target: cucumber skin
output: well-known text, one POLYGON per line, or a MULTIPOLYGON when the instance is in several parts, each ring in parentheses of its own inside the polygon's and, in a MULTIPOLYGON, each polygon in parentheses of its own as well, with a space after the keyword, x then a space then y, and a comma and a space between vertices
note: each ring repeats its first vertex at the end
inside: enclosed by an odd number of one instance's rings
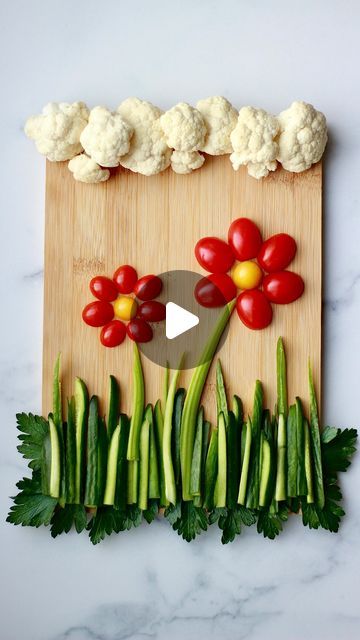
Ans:
POLYGON ((221 411, 218 421, 218 472, 217 477, 216 500, 216 507, 221 508, 226 506, 227 492, 227 445, 226 422, 224 414, 221 411))
POLYGON ((127 503, 127 451, 130 423, 129 418, 124 414, 120 414, 119 421, 120 432, 119 439, 119 443, 116 478, 116 484, 114 504, 115 508, 121 510, 125 510, 127 503))
POLYGON ((139 447, 140 433, 144 411, 144 399, 145 395, 144 384, 144 379, 139 350, 135 342, 134 345, 133 379, 133 396, 132 415, 130 425, 130 429, 128 445, 127 458, 130 461, 139 459, 139 447))
POLYGON ((75 414, 75 400, 73 396, 68 403, 67 425, 65 433, 65 448, 66 452, 65 459, 65 477, 66 497, 66 501, 68 504, 72 504, 76 502, 76 437, 75 414))
POLYGON ((320 434, 319 414, 311 367, 309 366, 309 383, 310 405, 310 430, 311 442, 312 456, 314 468, 314 479, 313 483, 316 502, 320 509, 323 509, 325 501, 322 466, 322 460, 320 434))
POLYGON ((297 497, 298 462, 297 440, 296 405, 291 405, 289 409, 287 420, 287 497, 297 497))
POLYGON ((89 405, 89 397, 87 388, 84 382, 79 378, 75 378, 75 420, 76 442, 76 449, 75 500, 75 504, 80 504, 84 501, 85 485, 85 474, 86 452, 86 439, 89 405))
POLYGON ((205 466, 205 487, 204 508, 210 511, 214 508, 214 493, 218 469, 218 432, 217 428, 212 430, 205 466))
POLYGON ((156 440, 157 446, 159 453, 159 471, 160 493, 160 507, 166 507, 170 504, 166 497, 165 486, 165 478, 163 458, 163 417, 160 400, 158 400, 155 405, 154 410, 154 423, 156 440))
POLYGON ((260 439, 263 405, 263 391, 261 382, 257 379, 255 387, 254 400, 252 419, 252 433, 250 459, 246 507, 251 509, 258 508, 259 504, 259 492, 260 470, 260 457, 261 453, 260 448, 260 439))
POLYGON ((50 427, 48 422, 48 431, 43 441, 42 450, 41 476, 41 481, 42 493, 45 495, 50 495, 50 483, 51 461, 51 450, 50 431, 50 427))
POLYGON ((164 472, 166 497, 170 503, 175 505, 177 500, 176 480, 174 466, 174 461, 177 457, 177 442, 178 438, 177 427, 177 409, 174 408, 175 402, 175 398, 179 396, 176 389, 180 373, 180 369, 174 371, 169 388, 166 402, 164 418, 163 445, 163 452, 164 472))
POLYGON ((307 485, 305 467, 305 444, 304 419, 301 401, 297 396, 296 401, 296 428, 297 442, 298 462, 297 485, 297 496, 302 497, 306 496, 308 492, 307 485))
POLYGON ((237 502, 240 477, 240 426, 242 419, 240 415, 241 421, 237 420, 233 412, 229 410, 226 434, 227 444, 227 506, 232 509, 236 507, 237 502))
POLYGON ((120 411, 120 388, 118 383, 116 379, 113 375, 110 375, 109 380, 109 395, 108 410, 107 429, 109 442, 111 441, 113 433, 118 425, 119 421, 120 411))
POLYGON ((149 456, 150 434, 150 425, 148 420, 146 417, 142 424, 140 435, 140 446, 139 453, 140 451, 139 470, 139 486, 138 505, 141 510, 146 510, 148 507, 148 497, 149 475, 149 456))
POLYGON ((260 481, 259 502, 259 508, 270 506, 272 495, 270 490, 271 464, 271 450, 269 441, 262 437, 261 441, 262 451, 262 464, 260 481))
POLYGON ((149 404, 150 410, 149 414, 150 418, 150 433, 149 456, 149 499, 159 499, 160 497, 159 463, 159 458, 155 434, 155 428, 154 423, 152 406, 149 404))
POLYGON ((105 490, 107 474, 108 449, 109 445, 107 431, 105 421, 103 417, 99 417, 99 426, 98 449, 98 481, 97 479, 98 487, 98 505, 102 505, 105 490))
POLYGON ((304 419, 304 433, 305 455, 305 470, 307 486, 307 503, 310 504, 314 503, 313 481, 312 462, 311 455, 310 434, 308 421, 304 419))
POLYGON ((87 436, 87 461, 85 493, 84 504, 88 507, 94 507, 98 505, 98 455, 99 433, 99 424, 98 401, 97 396, 92 396, 89 405, 88 427, 87 436))
POLYGON ((61 386, 60 373, 61 355, 59 352, 55 363, 53 375, 53 406, 52 419, 58 433, 59 452, 61 469, 59 503, 63 508, 66 503, 66 480, 65 457, 65 447, 64 428, 62 416, 62 407, 61 386))
POLYGON ((201 457, 201 482, 200 495, 194 497, 194 506, 201 507, 203 503, 205 492, 205 469, 206 459, 209 443, 209 437, 211 426, 209 422, 205 420, 203 423, 202 448, 201 457))
POLYGON ((182 416, 186 394, 186 390, 180 387, 176 392, 174 400, 174 407, 172 419, 172 433, 173 437, 172 442, 172 452, 174 464, 175 483, 177 487, 180 483, 181 473, 180 450, 181 424, 182 416))
POLYGON ((204 410, 201 406, 198 415, 197 422, 194 445, 192 460, 191 471, 190 490, 193 496, 201 496, 201 468, 202 446, 203 431, 204 415, 204 410))

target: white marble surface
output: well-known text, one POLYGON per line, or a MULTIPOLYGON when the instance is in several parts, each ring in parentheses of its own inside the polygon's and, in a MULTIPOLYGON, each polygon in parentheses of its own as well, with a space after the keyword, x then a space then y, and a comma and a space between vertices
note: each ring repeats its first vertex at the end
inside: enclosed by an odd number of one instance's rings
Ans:
POLYGON ((213 639, 354 640, 360 637, 359 591, 360 587, 360 457, 341 480, 348 514, 338 535, 308 531, 293 517, 280 541, 265 541, 251 529, 232 545, 221 547, 216 527, 192 545, 185 544, 163 523, 122 534, 93 549, 85 537, 71 534, 53 541, 46 530, 19 529, 4 523, 14 485, 26 468, 16 449, 15 411, 40 409, 44 182, 44 162, 21 131, 27 115, 38 112, 46 101, 83 99, 91 105, 103 102, 113 107, 126 96, 137 94, 165 108, 180 100, 193 101, 219 92, 238 105, 250 103, 278 112, 296 98, 308 100, 327 113, 331 135, 325 166, 325 197, 324 418, 333 425, 359 425, 360 286, 359 225, 360 180, 359 3, 312 0, 267 2, 184 0, 141 2, 66 0, 59 1, 0 2, 1 99, 0 104, 1 299, 0 402, 2 435, 0 450, 1 480, 1 570, 0 637, 4 640, 136 640, 147 637, 162 639, 213 639))

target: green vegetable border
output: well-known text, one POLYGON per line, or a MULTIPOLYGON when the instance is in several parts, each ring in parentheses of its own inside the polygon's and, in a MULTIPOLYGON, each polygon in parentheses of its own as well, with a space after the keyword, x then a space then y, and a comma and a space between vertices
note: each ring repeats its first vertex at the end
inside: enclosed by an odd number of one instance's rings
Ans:
POLYGON ((17 449, 28 461, 32 476, 21 480, 7 519, 11 524, 36 527, 49 526, 53 538, 74 528, 79 533, 86 530, 92 543, 97 544, 107 536, 139 526, 144 519, 150 525, 161 512, 175 532, 189 542, 216 522, 221 532, 222 544, 231 543, 244 527, 254 525, 264 537, 274 539, 281 533, 290 513, 300 513, 305 527, 337 532, 344 513, 337 474, 349 468, 357 437, 356 429, 320 428, 317 400, 310 365, 309 370, 309 417, 305 415, 300 397, 288 407, 286 357, 283 342, 279 337, 276 353, 277 385, 277 405, 273 413, 265 408, 262 383, 256 380, 252 413, 245 417, 239 395, 228 400, 220 360, 216 366, 217 425, 210 424, 200 403, 205 382, 221 336, 234 307, 233 301, 225 307, 194 371, 187 391, 178 386, 180 370, 175 371, 171 379, 166 370, 163 399, 145 406, 145 386, 140 354, 134 345, 132 417, 121 413, 120 387, 115 377, 110 375, 107 418, 100 415, 98 398, 94 394, 90 399, 85 383, 77 377, 74 387, 74 396, 68 400, 65 412, 62 401, 59 357, 55 365, 53 381, 53 411, 47 418, 24 413, 16 415, 20 444, 17 449))

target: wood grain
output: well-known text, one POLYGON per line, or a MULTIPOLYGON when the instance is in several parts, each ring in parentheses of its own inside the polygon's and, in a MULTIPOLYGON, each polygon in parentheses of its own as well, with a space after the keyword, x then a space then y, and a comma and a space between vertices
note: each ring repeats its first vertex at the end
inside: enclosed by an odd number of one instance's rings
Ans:
MULTIPOLYGON (((283 335, 288 356, 289 382, 289 398, 299 395, 307 402, 307 360, 311 357, 317 388, 320 394, 321 342, 322 186, 322 168, 320 163, 304 173, 292 174, 280 169, 261 182, 250 178, 245 169, 234 172, 227 157, 207 158, 204 166, 190 175, 180 176, 170 170, 150 178, 121 169, 116 170, 108 182, 98 185, 87 185, 75 182, 65 163, 47 163, 46 184, 43 383, 43 409, 45 416, 51 408, 51 381, 53 365, 58 351, 62 352, 63 397, 71 395, 74 375, 82 377, 88 385, 90 392, 98 394, 106 411, 108 377, 111 372, 121 381, 123 411, 130 411, 131 385, 132 343, 128 340, 118 348, 106 349, 99 343, 99 330, 86 326, 81 320, 81 310, 92 298, 88 287, 90 279, 97 274, 111 275, 120 264, 132 263, 140 274, 159 273, 173 269, 199 270, 193 251, 196 241, 204 235, 216 235, 225 238, 231 221, 240 216, 251 217, 260 227, 264 237, 283 231, 295 236, 299 249, 291 269, 301 274, 306 284, 305 296, 291 305, 274 307, 274 318, 270 327, 260 332, 249 331, 233 314, 228 337, 220 353, 229 393, 237 392, 242 398, 247 411, 251 409, 254 381, 258 378, 263 381, 268 407, 274 406, 276 390, 275 353, 277 336, 283 335)), ((153 402, 161 396, 163 369, 144 359, 147 401, 153 402)), ((204 400, 208 416, 213 420, 215 415, 214 378, 212 369, 205 389, 204 400)), ((186 385, 191 372, 185 372, 181 382, 186 385)))

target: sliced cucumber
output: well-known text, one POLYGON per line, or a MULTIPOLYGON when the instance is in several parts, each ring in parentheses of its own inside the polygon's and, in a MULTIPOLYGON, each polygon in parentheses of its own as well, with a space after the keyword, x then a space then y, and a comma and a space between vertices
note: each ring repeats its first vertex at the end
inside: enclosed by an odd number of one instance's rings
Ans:
POLYGON ((114 505, 115 500, 116 482, 118 462, 119 445, 120 435, 120 423, 113 432, 110 442, 108 455, 107 474, 105 490, 103 503, 110 506, 114 505))
POLYGON ((305 464, 305 442, 304 419, 301 400, 297 396, 296 401, 296 425, 297 447, 298 459, 297 482, 297 496, 302 497, 306 496, 308 492, 307 487, 305 464))
POLYGON ((50 438, 51 458, 50 475, 49 484, 49 495, 54 498, 60 498, 61 476, 61 457, 58 430, 51 414, 49 417, 49 428, 50 438))
POLYGON ((78 376, 75 380, 74 392, 75 390, 75 420, 76 442, 76 462, 75 485, 75 503, 78 504, 82 503, 84 496, 84 485, 86 450, 86 429, 88 417, 89 399, 87 388, 85 384, 78 376))
POLYGON ((243 434, 245 434, 244 441, 244 450, 242 463, 240 480, 239 487, 238 498, 237 502, 242 505, 244 505, 246 501, 247 486, 250 458, 251 449, 252 431, 251 421, 249 417, 243 430, 243 434))
POLYGON ((217 478, 216 501, 216 507, 226 507, 227 483, 227 454, 226 431, 226 423, 224 414, 221 412, 218 419, 218 471, 217 478))
POLYGON ((144 411, 144 397, 145 393, 144 388, 144 379, 139 350, 135 342, 134 344, 133 380, 133 393, 132 414, 130 426, 130 431, 128 444, 127 459, 131 461, 139 459, 139 448, 140 432, 142 424, 144 411))
POLYGON ((278 418, 277 441, 277 470, 276 474, 275 497, 275 501, 282 501, 286 500, 286 443, 286 426, 285 415, 281 413, 278 418))
POLYGON ((149 499, 158 499, 160 496, 159 465, 159 460, 156 441, 152 405, 148 405, 145 412, 145 416, 149 422, 149 499))
POLYGON ((211 432, 210 442, 206 459, 205 472, 205 489, 204 508, 210 511, 214 508, 214 492, 217 478, 218 468, 218 429, 216 428, 211 432))
POLYGON ((311 453, 311 446, 310 439, 309 424, 307 420, 304 420, 304 437, 305 459, 305 469, 307 488, 307 503, 314 503, 313 480, 312 462, 311 453))
POLYGON ((170 504, 166 497, 165 486, 165 478, 163 458, 163 415, 160 401, 158 400, 154 408, 154 422, 155 432, 157 447, 159 454, 159 472, 160 494, 160 507, 166 507, 170 504))
POLYGON ((297 486, 298 464, 297 437, 296 410, 296 405, 290 405, 287 421, 287 497, 297 497, 297 486))
POLYGON ((119 423, 120 409, 120 388, 118 383, 116 379, 113 375, 110 375, 109 382, 109 389, 108 410, 107 429, 109 441, 110 442, 113 434, 119 423))
POLYGON ((99 424, 98 401, 97 396, 92 396, 89 406, 88 428, 87 437, 87 463, 85 493, 84 503, 86 507, 92 508, 97 506, 99 501, 98 480, 98 459, 99 453, 98 449, 99 443, 99 424))
POLYGON ((202 446, 203 431, 204 415, 204 411, 203 407, 200 407, 197 420, 193 453, 192 459, 190 488, 191 492, 194 496, 200 496, 201 492, 201 468, 202 446))
POLYGON ((66 498, 66 504, 72 504, 76 502, 76 435, 75 412, 75 400, 73 396, 68 402, 67 421, 65 436, 65 476, 66 498))
POLYGON ((150 426, 149 421, 146 417, 141 425, 140 440, 140 451, 139 474, 139 490, 138 505, 141 510, 146 510, 148 507, 148 498, 149 476, 149 455, 150 433, 150 426))
POLYGON ((120 434, 119 437, 119 444, 117 465, 115 499, 114 504, 115 508, 122 510, 126 509, 127 499, 127 454, 127 450, 129 433, 130 423, 129 418, 124 414, 120 414, 119 423, 120 434))
POLYGON ((233 412, 229 410, 226 434, 227 438, 227 506, 232 509, 235 508, 237 501, 240 477, 240 426, 242 417, 240 413, 237 420, 233 412))

